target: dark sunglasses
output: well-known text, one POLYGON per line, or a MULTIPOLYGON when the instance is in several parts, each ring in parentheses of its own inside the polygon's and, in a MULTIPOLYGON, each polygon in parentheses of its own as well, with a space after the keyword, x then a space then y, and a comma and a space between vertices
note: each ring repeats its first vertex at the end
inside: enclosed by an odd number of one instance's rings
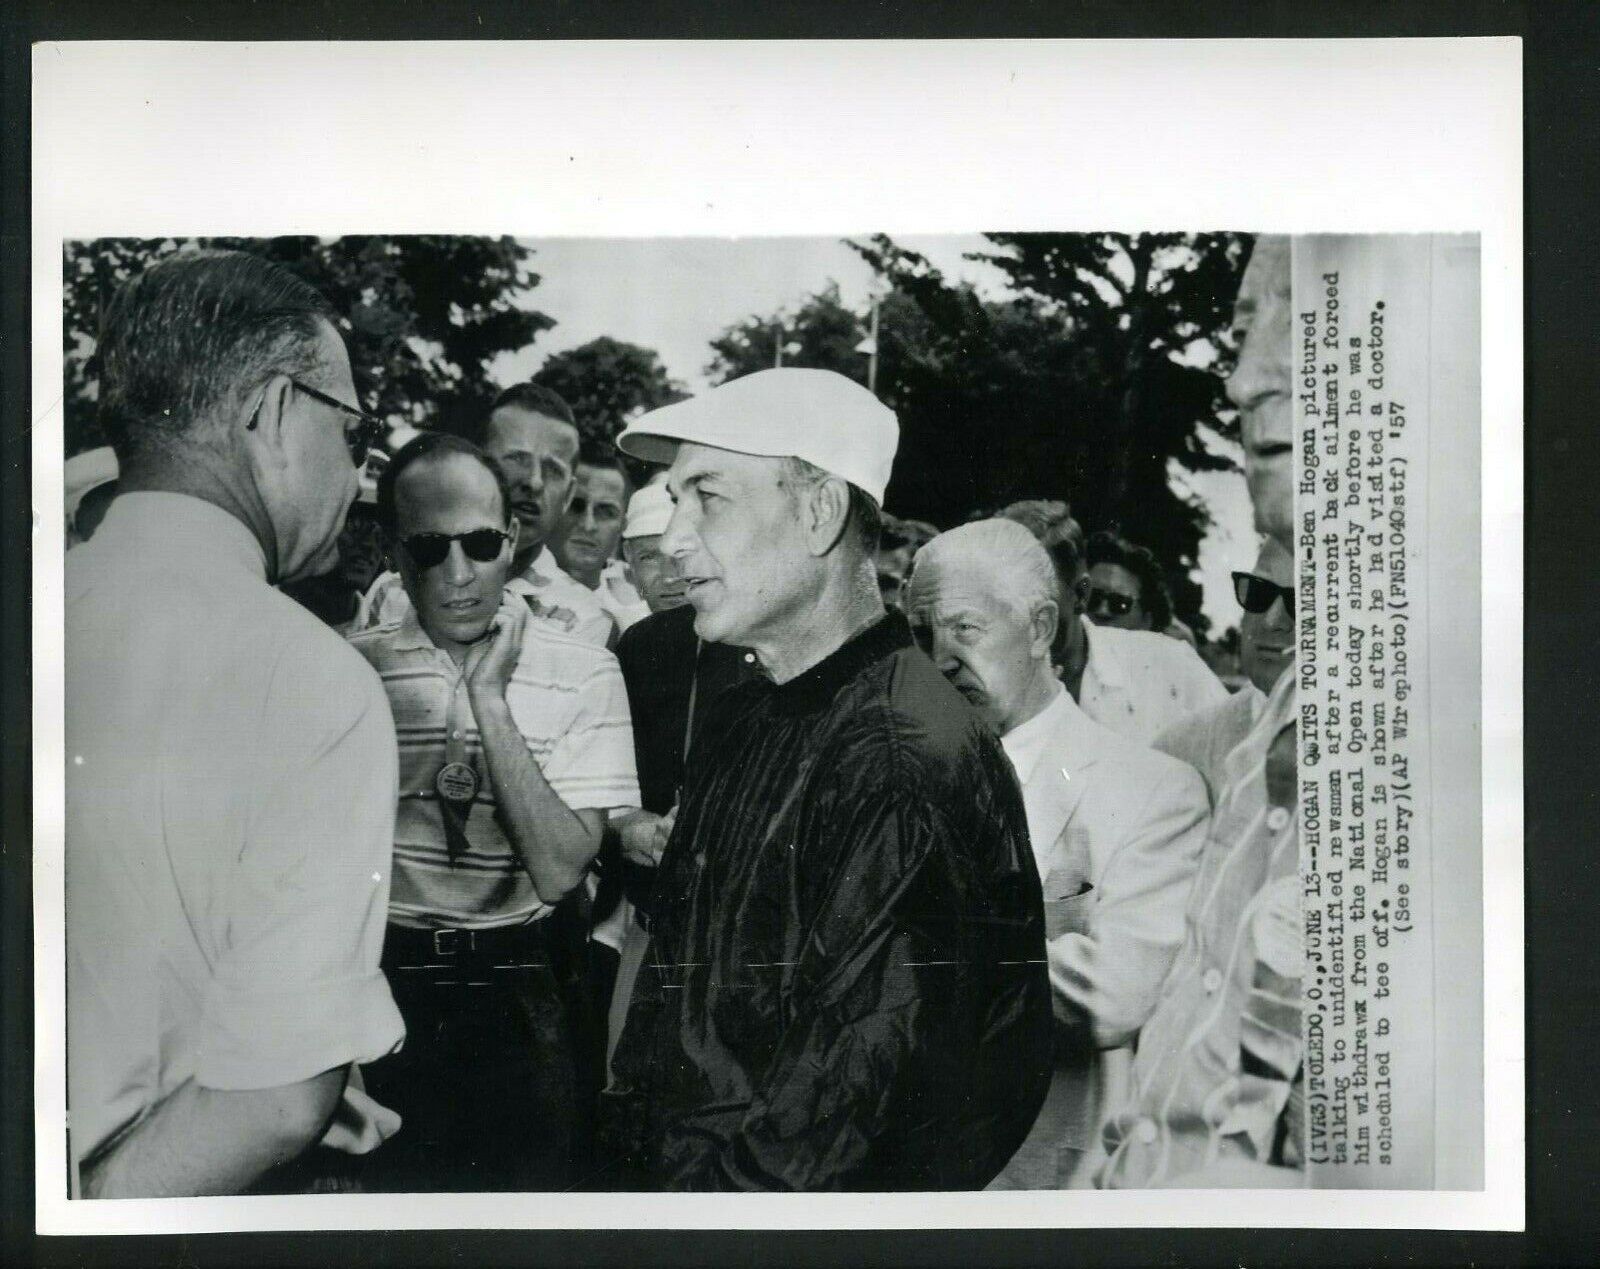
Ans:
MULTIPOLYGON (((289 382, 296 389, 315 400, 337 410, 356 421, 345 426, 344 433, 352 462, 357 468, 361 468, 377 440, 386 431, 383 421, 291 377, 289 382)), ((248 431, 256 427, 260 410, 264 399, 264 394, 257 402, 246 425, 248 431)))
POLYGON ((1237 571, 1232 573, 1236 598, 1245 612, 1257 615, 1264 614, 1271 608, 1274 601, 1281 597, 1290 620, 1294 618, 1294 594, 1291 588, 1282 586, 1250 573, 1237 571))
POLYGON ((481 563, 493 562, 500 554, 504 544, 510 541, 510 534, 498 529, 482 528, 459 534, 417 533, 404 538, 402 544, 417 567, 424 570, 437 566, 448 557, 452 541, 460 541, 464 552, 469 559, 481 563))
POLYGON ((1100 611, 1103 607, 1111 616, 1122 616, 1131 612, 1136 601, 1131 597, 1092 586, 1088 593, 1087 607, 1089 612, 1094 613, 1100 611))

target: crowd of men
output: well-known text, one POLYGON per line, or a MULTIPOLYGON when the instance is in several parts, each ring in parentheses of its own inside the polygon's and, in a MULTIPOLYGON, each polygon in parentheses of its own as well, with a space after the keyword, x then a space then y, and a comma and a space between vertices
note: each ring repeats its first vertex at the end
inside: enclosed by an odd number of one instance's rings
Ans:
POLYGON ((366 455, 383 427, 360 408, 335 313, 284 269, 239 252, 180 253, 127 282, 106 310, 99 346, 101 413, 114 449, 69 470, 73 548, 66 567, 68 1105, 73 1194, 85 1197, 324 1191, 885 1190, 1302 1184, 1299 898, 1294 775, 1287 241, 1260 239, 1235 306, 1241 354, 1227 387, 1242 416, 1246 473, 1263 547, 1234 574, 1246 684, 1231 694, 1197 655, 1150 552, 1111 534, 1086 535, 1063 502, 1022 501, 948 531, 882 514, 900 434, 894 413, 863 387, 830 372, 793 367, 753 373, 633 420, 611 454, 586 451, 568 404, 532 382, 503 391, 472 434, 423 431, 369 470, 366 455), (379 534, 364 576, 349 572, 352 525, 379 534))

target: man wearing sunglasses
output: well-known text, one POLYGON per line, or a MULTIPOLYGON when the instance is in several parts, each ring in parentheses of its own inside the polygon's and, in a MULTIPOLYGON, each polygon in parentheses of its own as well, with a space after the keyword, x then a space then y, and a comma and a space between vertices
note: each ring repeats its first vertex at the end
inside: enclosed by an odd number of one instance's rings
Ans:
MULTIPOLYGON (((70 1152, 76 1195, 108 1197, 213 1194, 289 1185, 284 1172, 266 1175, 319 1139, 348 1150, 372 1150, 396 1121, 346 1080, 352 1062, 379 1059, 405 1035, 378 962, 388 898, 396 783, 394 731, 386 698, 367 666, 321 623, 274 587, 333 567, 338 534, 358 489, 354 458, 371 428, 357 406, 348 357, 325 300, 288 271, 243 253, 182 252, 128 281, 107 306, 98 346, 100 411, 119 461, 121 487, 94 539, 71 552, 66 564, 66 922, 70 1152)), ((326 1150, 299 1160, 322 1175, 339 1170, 326 1150)))
POLYGON ((1167 727, 1190 714, 1226 700, 1228 691, 1187 643, 1150 630, 1128 630, 1092 621, 1089 610, 1092 592, 1085 534, 1063 501, 1029 500, 1007 505, 998 515, 1025 525, 1046 548, 1057 571, 1061 615, 1052 656, 1068 692, 1094 721, 1145 746, 1167 727))
POLYGON ((405 1119, 404 1142, 375 1163, 369 1185, 394 1190, 561 1190, 574 1183, 578 1125, 573 1027, 552 911, 586 876, 609 813, 639 806, 624 680, 612 654, 538 623, 522 597, 507 590, 519 530, 501 468, 467 440, 435 431, 403 445, 378 480, 378 516, 409 603, 400 621, 352 636, 352 643, 377 671, 388 694, 399 738, 400 782, 388 931, 382 958, 411 1037, 403 1051, 369 1069, 368 1088, 405 1119))
MULTIPOLYGON (((551 390, 527 381, 503 390, 485 418, 477 419, 461 433, 499 465, 509 488, 511 513, 518 527, 509 587, 524 600, 535 622, 601 647, 613 646, 617 627, 588 588, 563 571, 550 547, 576 490, 575 465, 581 444, 574 416, 566 402, 551 390)), ((392 571, 379 575, 364 598, 352 628, 360 630, 393 622, 403 617, 408 601, 399 575, 392 571)))
POLYGON ((1196 713, 1166 729, 1153 743, 1155 748, 1190 764, 1201 773, 1214 804, 1221 791, 1226 756, 1246 735, 1260 714, 1268 695, 1289 663, 1294 641, 1294 606, 1292 584, 1292 559, 1282 543, 1266 537, 1252 571, 1232 573, 1236 599, 1242 610, 1239 628, 1240 664, 1248 682, 1224 701, 1196 713))

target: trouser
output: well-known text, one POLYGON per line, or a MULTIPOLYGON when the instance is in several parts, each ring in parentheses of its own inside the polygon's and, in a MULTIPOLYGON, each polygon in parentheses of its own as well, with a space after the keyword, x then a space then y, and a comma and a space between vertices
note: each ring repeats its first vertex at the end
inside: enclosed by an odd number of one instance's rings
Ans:
POLYGON ((566 990, 557 977, 541 922, 512 930, 432 932, 389 928, 382 962, 408 1033, 402 1050, 364 1068, 369 1094, 402 1116, 401 1131, 372 1154, 364 1188, 383 1191, 547 1191, 568 1189, 578 1172, 576 1049, 566 990))

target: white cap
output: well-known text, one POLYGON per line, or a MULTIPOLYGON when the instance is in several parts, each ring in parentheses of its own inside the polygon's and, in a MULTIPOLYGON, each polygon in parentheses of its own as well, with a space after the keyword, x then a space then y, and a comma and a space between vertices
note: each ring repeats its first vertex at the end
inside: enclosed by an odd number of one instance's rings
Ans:
POLYGON ((800 458, 858 487, 881 505, 898 446, 897 416, 864 387, 833 371, 804 368, 774 368, 741 377, 693 398, 656 409, 635 420, 618 436, 617 445, 626 453, 649 462, 671 464, 679 444, 685 441, 748 454, 800 458))
POLYGON ((645 486, 632 495, 628 503, 622 536, 624 540, 647 536, 659 535, 664 532, 673 511, 673 500, 664 484, 656 483, 645 486))
POLYGON ((66 460, 63 467, 64 513, 69 522, 74 521, 80 501, 92 490, 119 479, 119 466, 114 450, 107 445, 80 453, 66 460))

